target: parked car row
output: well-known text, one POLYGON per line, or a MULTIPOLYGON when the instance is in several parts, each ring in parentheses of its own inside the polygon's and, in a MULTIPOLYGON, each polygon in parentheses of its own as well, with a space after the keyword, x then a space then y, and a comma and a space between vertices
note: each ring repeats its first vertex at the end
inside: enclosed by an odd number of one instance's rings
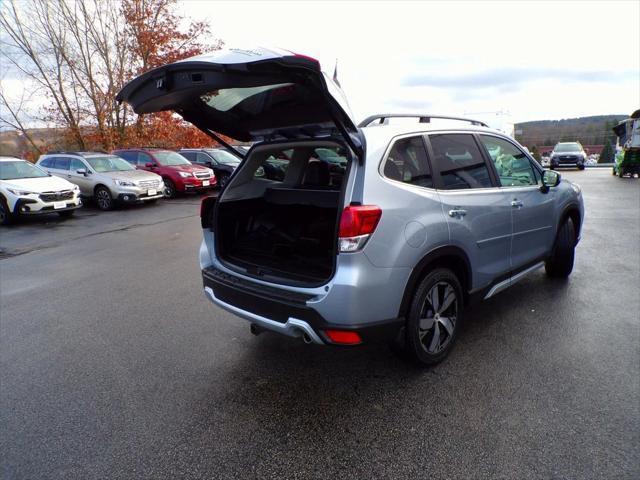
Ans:
POLYGON ((35 165, 20 159, 9 157, 0 157, 0 219, 2 224, 9 224, 15 216, 51 213, 58 213, 65 218, 73 215, 74 210, 82 206, 82 198, 93 200, 100 210, 110 210, 117 204, 153 203, 164 197, 172 198, 181 193, 193 192, 201 193, 219 186, 224 186, 240 162, 240 158, 222 149, 183 149, 178 152, 156 148, 115 149, 111 154, 96 152, 52 152, 41 155, 35 165))

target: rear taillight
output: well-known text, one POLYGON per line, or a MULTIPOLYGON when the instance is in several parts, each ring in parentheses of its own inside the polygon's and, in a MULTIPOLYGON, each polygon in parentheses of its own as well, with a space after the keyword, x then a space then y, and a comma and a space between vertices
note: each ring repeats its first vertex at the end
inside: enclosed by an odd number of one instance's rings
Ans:
POLYGON ((382 212, 380 208, 376 206, 366 205, 347 206, 343 211, 340 222, 339 237, 339 248, 340 252, 352 252, 360 250, 366 243, 371 234, 373 233, 381 217, 382 212))
POLYGON ((217 196, 207 196, 202 199, 200 209, 201 224, 202 228, 211 228, 212 224, 213 212, 215 204, 217 200, 217 196))
POLYGON ((331 342, 335 344, 346 345, 356 345, 362 343, 362 339, 358 333, 354 331, 336 330, 324 330, 324 332, 331 342))

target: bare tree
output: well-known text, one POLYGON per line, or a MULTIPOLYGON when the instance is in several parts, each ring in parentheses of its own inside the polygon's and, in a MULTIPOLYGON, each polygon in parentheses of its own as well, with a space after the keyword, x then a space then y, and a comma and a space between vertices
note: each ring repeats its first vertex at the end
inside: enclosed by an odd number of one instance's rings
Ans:
MULTIPOLYGON (((129 107, 115 103, 116 94, 128 80, 140 72, 164 63, 200 53, 205 45, 198 41, 208 34, 208 26, 202 22, 190 22, 186 29, 182 29, 183 17, 175 13, 176 0, 3 0, 0 4, 0 59, 13 73, 34 84, 38 95, 46 96, 49 101, 48 107, 36 115, 37 120, 63 127, 69 141, 74 147, 82 149, 93 146, 109 149, 125 144, 131 137, 142 142, 159 130, 155 128, 154 120, 164 124, 175 122, 171 117, 146 116, 144 122, 133 114, 129 107)), ((15 105, 7 105, 11 123, 25 126, 20 117, 21 110, 15 105)), ((7 98, 2 96, 0 102, 7 104, 7 98)), ((208 45, 218 49, 219 42, 208 45)))
POLYGON ((19 131, 27 140, 36 152, 41 152, 40 148, 35 142, 24 122, 25 114, 25 104, 29 102, 30 98, 26 95, 27 91, 23 90, 19 99, 15 100, 8 99, 3 90, 0 87, 0 127, 8 128, 19 131))

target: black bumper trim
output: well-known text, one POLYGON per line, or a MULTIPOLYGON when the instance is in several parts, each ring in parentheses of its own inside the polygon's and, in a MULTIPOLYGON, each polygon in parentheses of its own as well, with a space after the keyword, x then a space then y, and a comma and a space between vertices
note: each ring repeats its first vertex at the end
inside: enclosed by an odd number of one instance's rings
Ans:
POLYGON ((314 296, 261 285, 227 274, 217 269, 210 267, 202 270, 203 285, 212 289, 217 299, 240 309, 284 324, 290 317, 302 320, 308 323, 319 336, 328 344, 332 343, 323 331, 330 329, 352 331, 358 332, 364 343, 369 343, 392 340, 405 322, 404 318, 387 319, 370 323, 353 325, 335 324, 327 321, 314 309, 306 305, 306 301, 314 296))

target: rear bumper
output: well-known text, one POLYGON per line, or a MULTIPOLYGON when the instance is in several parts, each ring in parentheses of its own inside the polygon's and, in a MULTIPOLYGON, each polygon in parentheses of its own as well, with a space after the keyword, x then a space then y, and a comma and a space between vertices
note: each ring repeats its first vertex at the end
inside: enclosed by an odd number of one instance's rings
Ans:
POLYGON ((299 337, 305 334, 315 344, 329 344, 333 343, 323 331, 329 330, 356 331, 365 344, 393 339, 404 323, 404 318, 395 318, 363 324, 336 324, 328 321, 316 310, 308 305, 307 301, 313 303, 314 296, 255 284, 227 274, 213 267, 207 267, 202 271, 204 290, 209 300, 220 307, 262 328, 293 337, 299 337))

